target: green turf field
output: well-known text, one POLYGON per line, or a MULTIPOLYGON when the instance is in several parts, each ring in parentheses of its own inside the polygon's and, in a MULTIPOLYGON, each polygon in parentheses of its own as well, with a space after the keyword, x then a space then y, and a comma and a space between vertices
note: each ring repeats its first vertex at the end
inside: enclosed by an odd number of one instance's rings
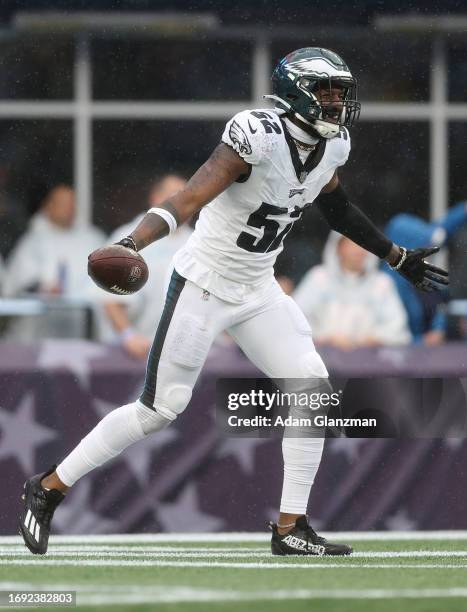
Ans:
POLYGON ((227 534, 215 536, 153 536, 82 538, 52 538, 48 556, 37 558, 29 554, 16 537, 0 538, 0 590, 31 590, 35 588, 76 591, 79 610, 116 609, 120 612, 150 610, 177 612, 235 612, 239 610, 295 612, 309 610, 349 612, 379 611, 449 612, 467 609, 467 533, 399 535, 397 539, 387 539, 388 534, 371 539, 354 533, 335 538, 354 543, 355 555, 345 558, 272 557, 269 552, 269 543, 264 534, 227 534))

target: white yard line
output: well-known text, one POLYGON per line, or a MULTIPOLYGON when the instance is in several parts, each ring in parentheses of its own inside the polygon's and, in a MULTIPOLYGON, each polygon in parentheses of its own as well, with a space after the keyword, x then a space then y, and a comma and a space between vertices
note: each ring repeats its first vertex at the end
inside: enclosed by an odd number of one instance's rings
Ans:
MULTIPOLYGON (((263 549, 257 550, 239 549, 221 550, 211 549, 207 551, 178 549, 167 550, 163 549, 147 550, 143 548, 136 551, 127 549, 122 550, 102 549, 96 548, 84 550, 78 548, 57 548, 49 550, 46 558, 69 557, 131 558, 146 557, 171 558, 175 559, 180 558, 249 558, 253 557, 262 558, 272 558, 271 553, 263 549)), ((458 557, 467 559, 467 550, 459 551, 436 550, 432 551, 416 550, 418 551, 356 551, 350 557, 366 559, 374 558, 378 559, 389 558, 453 558, 458 557)), ((24 547, 12 550, 12 547, 0 549, 0 557, 30 557, 31 553, 24 547)))
MULTIPOLYGON (((270 540, 270 534, 266 532, 229 532, 225 533, 176 533, 85 535, 75 536, 71 535, 51 536, 51 544, 83 544, 100 543, 104 544, 115 543, 183 543, 188 542, 205 543, 228 542, 266 542, 270 540)), ((467 540, 467 531, 445 530, 447 531, 418 531, 350 532, 324 532, 320 534, 330 539, 360 541, 393 541, 436 540, 467 540)), ((0 536, 0 545, 20 543, 22 540, 20 536, 0 536)))
MULTIPOLYGON (((49 552, 58 553, 91 552, 122 552, 135 553, 139 552, 148 553, 187 553, 213 554, 222 553, 249 553, 253 555, 259 552, 269 552, 270 546, 269 541, 266 545, 259 547, 212 547, 204 546, 192 547, 178 546, 174 547, 170 546, 125 546, 85 545, 81 546, 49 545, 49 552)), ((0 546, 0 553, 23 552, 28 553, 28 551, 23 543, 11 545, 0 546)))
POLYGON ((149 559, 134 560, 124 559, 51 559, 46 558, 28 559, 11 559, 0 559, 0 565, 17 566, 62 566, 85 567, 95 566, 102 567, 106 566, 123 567, 144 567, 217 568, 254 569, 309 569, 323 569, 338 568, 342 570, 347 569, 466 569, 467 563, 436 563, 402 564, 389 563, 385 564, 377 563, 352 563, 342 559, 342 563, 328 562, 319 558, 305 559, 302 563, 292 562, 276 562, 272 557, 270 562, 241 562, 165 560, 149 559))
MULTIPOLYGON (((427 598, 467 598, 467 588, 391 589, 292 589, 244 591, 238 591, 215 589, 194 588, 179 586, 94 585, 72 584, 61 584, 42 585, 41 589, 45 591, 51 590, 76 591, 78 605, 95 605, 160 603, 203 602, 275 600, 312 599, 356 599, 427 598)), ((37 583, 5 582, 0 584, 1 590, 38 590, 37 583)))
MULTIPOLYGON (((60 554, 85 553, 89 552, 104 553, 151 553, 156 554, 163 553, 184 554, 197 553, 201 555, 221 555, 222 553, 254 555, 264 553, 270 555, 269 541, 265 546, 242 547, 238 546, 225 547, 197 546, 199 547, 181 546, 146 546, 92 545, 51 545, 48 553, 60 554)), ((399 551, 355 551, 352 556, 406 556, 411 557, 436 555, 441 556, 460 556, 467 555, 467 548, 463 550, 425 549, 420 548, 415 550, 399 551)), ((8 554, 21 553, 30 554, 23 543, 0 546, 0 554, 8 554)))
MULTIPOLYGON (((271 553, 263 552, 246 553, 222 552, 218 553, 210 552, 186 552, 182 551, 176 552, 169 552, 159 551, 155 552, 111 551, 76 551, 64 552, 53 550, 47 553, 46 558, 60 558, 64 557, 69 558, 97 557, 102 558, 146 558, 151 557, 175 559, 184 558, 204 558, 208 559, 225 558, 246 558, 257 557, 272 558, 271 553)), ((31 557, 31 553, 27 550, 17 551, 0 551, 0 557, 31 557)), ((463 556, 467 557, 467 552, 463 556)))

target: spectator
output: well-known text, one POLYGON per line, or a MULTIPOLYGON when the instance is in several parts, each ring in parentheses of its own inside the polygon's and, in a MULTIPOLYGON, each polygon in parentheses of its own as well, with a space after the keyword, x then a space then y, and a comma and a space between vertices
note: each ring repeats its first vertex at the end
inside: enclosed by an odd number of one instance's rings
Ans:
POLYGON ((389 277, 377 269, 378 259, 348 239, 332 231, 323 252, 323 263, 312 268, 305 276, 293 296, 312 326, 316 343, 330 345, 345 349, 350 349, 367 346, 402 344, 410 341, 406 315, 395 286, 389 277))
MULTIPOLYGON (((137 358, 146 359, 162 312, 165 299, 166 283, 172 269, 172 259, 174 255, 183 245, 190 236, 191 231, 187 226, 183 225, 173 234, 147 247, 142 254, 148 264, 150 273, 148 282, 139 292, 131 296, 106 296, 103 305, 107 321, 111 324, 112 330, 109 334, 104 323, 101 327, 101 339, 110 339, 119 341, 128 353, 137 358)), ((176 175, 166 175, 153 184, 149 198, 150 206, 156 206, 172 194, 184 187, 186 180, 176 175)), ((144 215, 143 212, 129 223, 117 229, 110 238, 110 243, 116 242, 129 234, 139 222, 144 215)))
MULTIPOLYGON (((385 229, 386 235, 393 241, 410 249, 414 249, 426 246, 444 246, 450 238, 454 236, 467 221, 467 202, 462 202, 451 207, 447 213, 437 221, 427 222, 417 216, 405 213, 397 215, 390 220, 385 229)), ((443 298, 443 294, 424 294, 418 291, 405 280, 402 276, 392 271, 389 267, 385 265, 384 270, 392 276, 408 315, 409 326, 415 341, 431 345, 439 344, 444 341, 446 329, 446 316, 439 310, 439 305, 443 298)))
POLYGON ((11 297, 29 293, 34 293, 72 297, 83 297, 86 287, 91 287, 87 274, 87 257, 90 252, 102 245, 105 236, 93 226, 79 227, 74 224, 76 208, 74 192, 70 186, 61 183, 50 190, 41 204, 39 211, 31 219, 28 230, 20 239, 8 259, 5 279, 4 294, 11 297))

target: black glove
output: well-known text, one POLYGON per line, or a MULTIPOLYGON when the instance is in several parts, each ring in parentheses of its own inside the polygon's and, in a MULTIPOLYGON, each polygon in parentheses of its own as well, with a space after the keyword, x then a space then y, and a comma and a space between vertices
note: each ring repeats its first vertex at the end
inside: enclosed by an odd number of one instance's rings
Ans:
POLYGON ((129 236, 124 238, 115 244, 117 244, 129 248, 137 252, 138 249, 134 240, 131 236, 129 236))
POLYGON ((448 272, 427 262, 423 259, 439 251, 439 247, 423 248, 408 250, 403 247, 399 247, 401 252, 399 259, 393 265, 389 264, 391 268, 399 273, 418 289, 427 292, 438 290, 449 283, 448 276, 448 272))

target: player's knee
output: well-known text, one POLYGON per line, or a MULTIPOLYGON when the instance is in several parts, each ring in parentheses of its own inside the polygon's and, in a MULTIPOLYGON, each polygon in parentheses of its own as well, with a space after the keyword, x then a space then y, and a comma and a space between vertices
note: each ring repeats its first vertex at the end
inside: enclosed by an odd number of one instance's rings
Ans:
POLYGON ((311 377, 309 378, 289 380, 289 390, 300 396, 306 394, 307 398, 306 405, 292 398, 289 408, 288 416, 291 417, 291 426, 287 426, 284 431, 284 438, 305 438, 314 439, 324 437, 325 429, 324 425, 321 420, 317 418, 325 415, 329 412, 333 390, 328 378, 319 378, 311 377))
POLYGON ((156 393, 156 396, 154 406, 157 413, 172 421, 177 418, 177 416, 183 412, 191 399, 192 391, 191 387, 179 384, 168 386, 160 395, 156 393))
POLYGON ((153 408, 147 407, 139 401, 135 402, 136 411, 136 415, 140 426, 144 434, 147 435, 163 429, 169 425, 173 421, 157 413, 153 408))

